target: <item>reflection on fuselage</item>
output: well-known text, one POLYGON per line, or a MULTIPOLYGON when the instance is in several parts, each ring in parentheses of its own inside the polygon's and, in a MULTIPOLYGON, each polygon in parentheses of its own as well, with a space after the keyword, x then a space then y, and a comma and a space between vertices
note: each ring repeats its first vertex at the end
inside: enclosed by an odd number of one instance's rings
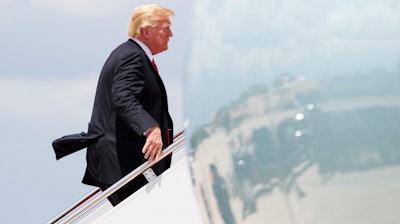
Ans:
POLYGON ((364 172, 385 167, 400 165, 400 126, 396 121, 400 114, 400 103, 389 82, 376 89, 369 89, 383 78, 379 74, 365 75, 362 83, 355 88, 347 82, 355 77, 334 77, 322 80, 309 80, 303 77, 295 78, 287 74, 278 77, 271 86, 253 86, 237 101, 217 111, 213 121, 195 130, 191 136, 194 182, 197 191, 201 190, 201 196, 208 211, 208 219, 210 223, 256 223, 265 216, 265 203, 272 203, 276 190, 287 197, 295 195, 298 200, 302 200, 312 193, 304 189, 298 180, 309 171, 316 169, 314 180, 319 179, 319 188, 323 188, 323 184, 333 180, 337 174, 364 172), (320 89, 330 85, 336 83, 328 89, 320 89))

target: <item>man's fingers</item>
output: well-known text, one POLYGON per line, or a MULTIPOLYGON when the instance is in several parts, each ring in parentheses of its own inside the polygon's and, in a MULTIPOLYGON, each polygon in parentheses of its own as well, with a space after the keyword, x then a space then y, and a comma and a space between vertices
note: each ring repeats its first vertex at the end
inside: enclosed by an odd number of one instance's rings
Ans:
POLYGON ((162 147, 154 147, 153 145, 149 145, 149 146, 144 147, 142 151, 144 154, 144 158, 150 160, 148 161, 152 161, 155 157, 156 161, 157 159, 158 161, 161 156, 162 150, 162 147))
POLYGON ((159 160, 160 156, 161 158, 162 148, 163 144, 161 134, 159 127, 152 127, 146 135, 146 141, 144 146, 142 149, 142 153, 144 154, 144 158, 150 161, 150 162, 154 159, 159 160))
POLYGON ((161 156, 162 150, 159 150, 156 155, 156 160, 158 161, 159 160, 161 156))
POLYGON ((152 150, 149 156, 148 160, 149 162, 153 161, 154 157, 155 157, 155 153, 154 150, 152 150))
POLYGON ((148 145, 149 145, 146 141, 146 143, 142 149, 142 153, 145 154, 148 150, 148 145))

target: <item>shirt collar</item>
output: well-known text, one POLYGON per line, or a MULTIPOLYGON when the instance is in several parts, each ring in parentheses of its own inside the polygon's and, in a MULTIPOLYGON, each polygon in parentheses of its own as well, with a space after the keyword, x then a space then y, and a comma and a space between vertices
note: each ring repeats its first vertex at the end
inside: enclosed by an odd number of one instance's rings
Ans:
POLYGON ((153 59, 153 56, 149 48, 142 42, 138 39, 136 38, 131 39, 134 40, 145 52, 150 61, 154 60, 153 59))

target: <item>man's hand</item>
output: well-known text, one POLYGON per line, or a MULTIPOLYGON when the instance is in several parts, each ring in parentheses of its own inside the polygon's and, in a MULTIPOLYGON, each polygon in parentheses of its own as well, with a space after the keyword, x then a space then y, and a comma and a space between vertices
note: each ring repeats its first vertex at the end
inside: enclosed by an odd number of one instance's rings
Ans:
POLYGON ((144 153, 144 158, 149 160, 147 161, 151 162, 154 158, 159 161, 160 155, 161 157, 163 143, 162 141, 161 132, 160 128, 157 126, 154 127, 150 128, 146 134, 146 142, 142 150, 143 155, 144 153))

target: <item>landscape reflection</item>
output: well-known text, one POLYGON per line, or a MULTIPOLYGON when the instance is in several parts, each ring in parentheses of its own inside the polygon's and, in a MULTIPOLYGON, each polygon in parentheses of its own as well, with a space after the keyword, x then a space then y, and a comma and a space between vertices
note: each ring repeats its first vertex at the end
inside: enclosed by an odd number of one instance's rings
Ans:
MULTIPOLYGON (((398 41, 400 32, 389 27, 385 32, 367 36, 361 29, 344 38, 341 29, 333 29, 321 36, 321 24, 309 24, 308 18, 296 17, 312 9, 306 9, 293 1, 285 1, 281 4, 276 1, 258 1, 254 3, 236 3, 219 0, 215 7, 211 7, 211 1, 196 1, 196 9, 204 9, 196 18, 196 25, 203 28, 194 37, 189 62, 185 106, 189 122, 189 151, 194 185, 204 223, 307 223, 396 223, 400 218, 398 211, 400 207, 400 63, 400 46, 398 41), (260 21, 269 17, 262 30, 248 28, 251 35, 251 44, 246 33, 238 34, 231 30, 226 18, 238 16, 245 21, 249 18, 253 19, 258 16, 260 21), (292 53, 281 39, 265 39, 266 34, 291 40, 290 46, 297 49, 297 62, 286 60, 292 53), (316 35, 304 35, 300 30, 294 31, 289 38, 285 30, 293 26, 291 16, 295 17, 296 27, 308 26, 308 30, 316 35), (292 13, 285 21, 279 20, 282 31, 274 26, 274 15, 288 11, 292 13), (325 51, 327 46, 318 45, 332 40, 341 37, 337 44, 341 49, 325 51), (384 59, 375 51, 383 42, 389 45, 379 53, 392 57, 384 59), (216 27, 221 29, 215 40, 205 36, 216 27), (368 43, 368 47, 360 51, 359 45, 348 45, 357 41, 368 43), (329 58, 322 67, 313 58, 329 58), (262 12, 256 7, 263 7, 273 15, 256 14, 262 12), (373 61, 362 66, 359 60, 373 61), (237 7, 241 9, 239 15, 233 15, 237 7), (305 42, 310 48, 298 47, 305 42), (309 50, 314 50, 316 55, 310 56, 309 50), (213 46, 206 53, 205 46, 213 46), (216 21, 213 26, 208 20, 216 21), (282 51, 274 49, 282 46, 282 51), (235 37, 228 37, 229 32, 235 37)), ((336 2, 329 7, 322 7, 321 3, 314 2, 327 16, 319 19, 329 21, 331 15, 339 16, 353 9, 355 14, 361 15, 365 8, 372 9, 371 3, 362 1, 351 1, 356 7, 352 8, 336 2)), ((400 5, 394 1, 383 1, 374 5, 380 10, 387 9, 392 13, 400 13, 400 5), (390 4, 397 4, 397 11, 389 8, 390 4)), ((359 17, 361 23, 376 18, 364 15, 359 17)), ((375 21, 375 27, 387 22, 383 19, 375 21)))

